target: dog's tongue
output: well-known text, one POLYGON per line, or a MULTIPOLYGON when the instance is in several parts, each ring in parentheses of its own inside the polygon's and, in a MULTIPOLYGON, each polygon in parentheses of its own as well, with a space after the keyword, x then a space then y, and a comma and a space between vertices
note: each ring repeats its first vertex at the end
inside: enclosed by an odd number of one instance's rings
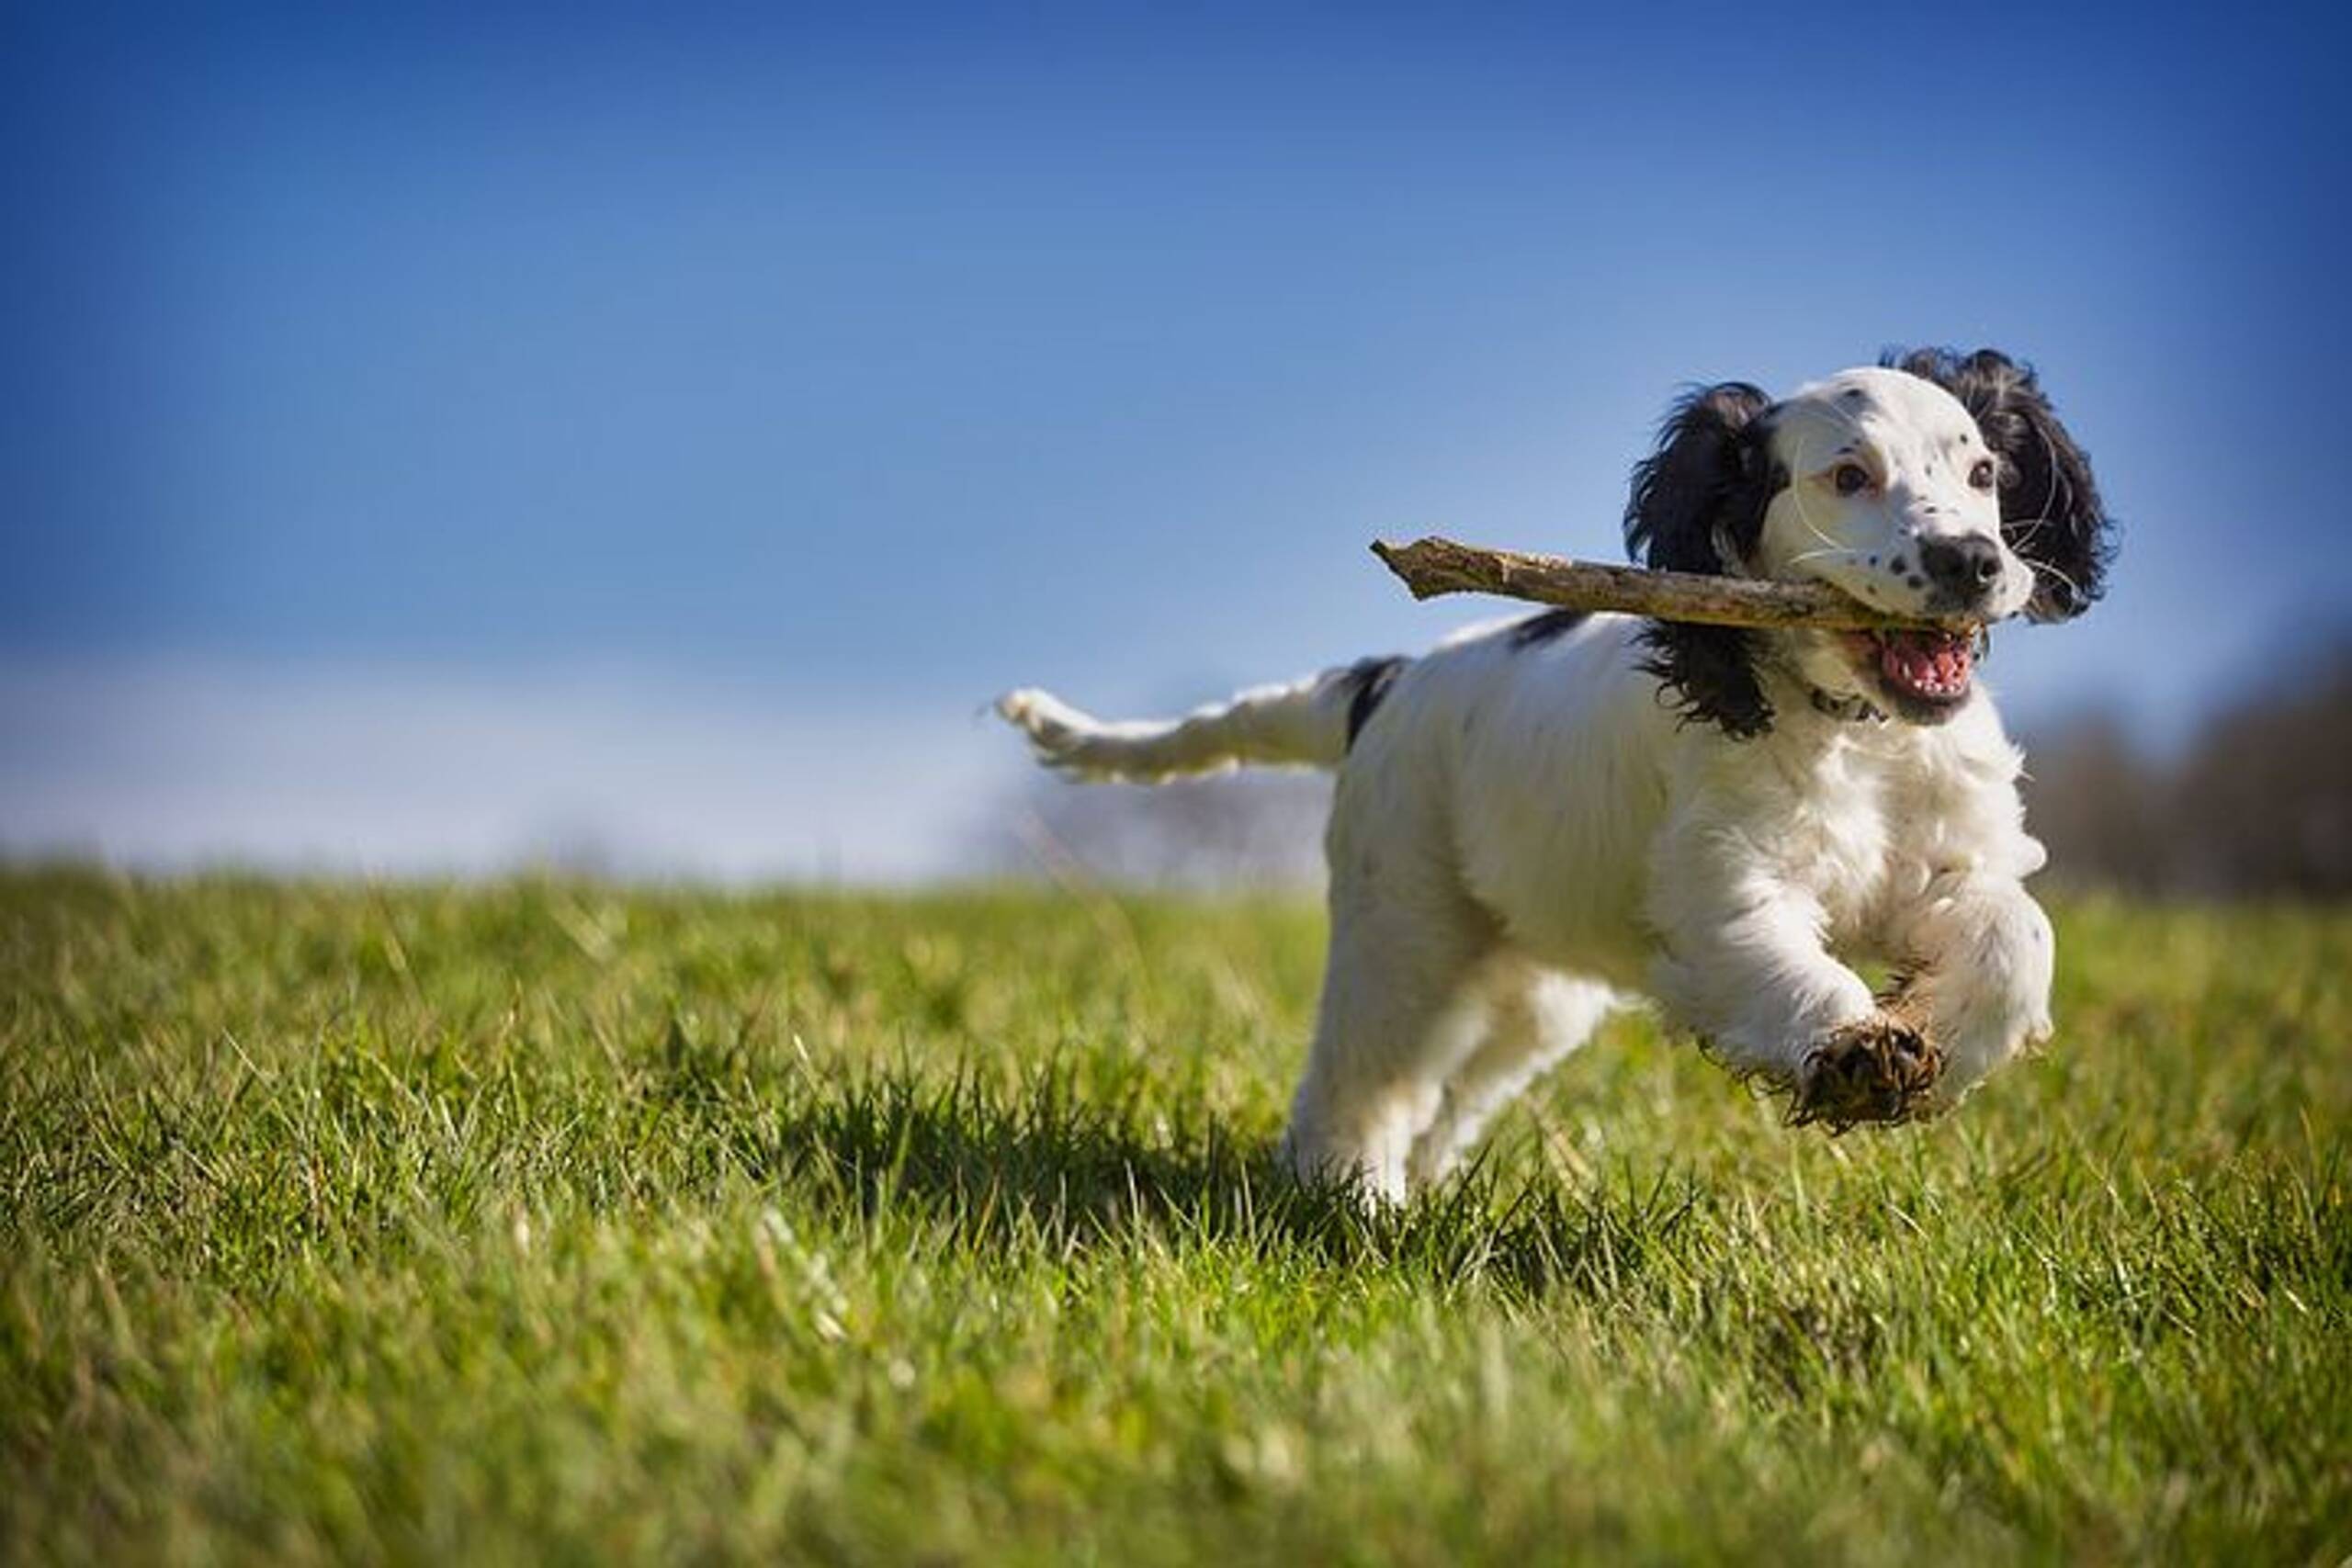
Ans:
POLYGON ((1972 646, 1964 636, 1926 630, 1901 630, 1883 634, 1879 640, 1882 670, 1887 678, 1913 691, 1930 695, 1953 694, 1965 688, 1972 671, 1972 646))

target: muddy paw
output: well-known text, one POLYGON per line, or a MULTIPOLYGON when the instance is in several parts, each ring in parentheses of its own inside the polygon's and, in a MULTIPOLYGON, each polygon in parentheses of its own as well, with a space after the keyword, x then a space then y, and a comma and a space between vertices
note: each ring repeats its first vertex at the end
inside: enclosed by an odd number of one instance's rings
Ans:
POLYGON ((1793 1124, 1825 1123, 1834 1134, 1861 1122, 1897 1123, 1922 1112, 1943 1064, 1936 1047, 1914 1029, 1883 1012, 1841 1029, 1809 1055, 1789 1116, 1793 1124))

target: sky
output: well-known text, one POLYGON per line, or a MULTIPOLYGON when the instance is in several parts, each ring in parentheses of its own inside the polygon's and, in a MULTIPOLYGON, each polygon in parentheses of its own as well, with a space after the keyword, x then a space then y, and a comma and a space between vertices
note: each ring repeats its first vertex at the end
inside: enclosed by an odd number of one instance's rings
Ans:
POLYGON ((2122 526, 2109 601, 2078 624, 2003 632, 1986 675, 2019 731, 2111 706, 2158 746, 2352 623, 2338 443, 2352 325, 2338 283, 2350 161, 2330 95, 2342 31, 2322 11, 1978 6, 1894 13, 1694 5, 1580 18, 1572 7, 537 7, 11 6, 0 29, 0 853, 411 874, 578 852, 657 874, 889 882, 951 874, 1026 777, 1019 746, 979 716, 993 693, 1032 682, 1123 715, 1433 639, 1488 607, 1408 603, 1364 551, 1372 536, 1430 532, 1613 560, 1626 472, 1684 385, 1736 377, 1783 390, 1901 344, 1994 344, 2037 364, 2122 526))

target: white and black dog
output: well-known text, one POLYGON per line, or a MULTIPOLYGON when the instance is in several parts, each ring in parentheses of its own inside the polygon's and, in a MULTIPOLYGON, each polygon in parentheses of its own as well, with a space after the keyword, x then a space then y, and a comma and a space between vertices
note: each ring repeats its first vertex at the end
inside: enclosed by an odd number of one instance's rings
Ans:
MULTIPOLYGON (((1150 780, 1253 763, 1330 767, 1339 776, 1329 837, 1330 946, 1317 1027, 1283 1147, 1300 1177, 1345 1179, 1392 1201, 1445 1173, 1498 1109, 1638 993, 1734 1069, 1785 1089, 1796 1121, 1896 1122, 1944 1110, 2050 1026, 2052 933, 2021 883, 2046 857, 2023 827, 2017 752, 1974 680, 1972 639, 1928 633, 1758 632, 1555 612, 1464 633, 1420 659, 1377 659, 1240 695, 1173 722, 1101 723, 1038 690, 1013 692, 998 705, 1050 763, 1080 776, 1150 780), (1881 997, 1838 953, 1882 958, 1898 977, 1881 997)), ((1979 618, 2071 618, 2099 596, 2111 533, 2087 465, 2026 367, 1992 351, 1897 353, 1773 400, 1744 382, 1699 389, 1674 407, 1654 453, 1636 467, 1624 529, 1633 553, 1651 568, 1827 583, 1882 611, 1979 618)))

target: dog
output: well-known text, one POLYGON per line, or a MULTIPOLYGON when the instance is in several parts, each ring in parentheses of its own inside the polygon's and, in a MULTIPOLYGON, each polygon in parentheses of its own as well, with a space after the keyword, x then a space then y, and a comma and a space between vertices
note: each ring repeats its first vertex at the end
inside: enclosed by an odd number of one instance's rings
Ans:
MULTIPOLYGON (((1620 1008, 1644 996, 1727 1067, 1785 1093, 1791 1120, 1837 1130, 1939 1115, 2051 1027, 2052 926, 2022 884, 2045 863, 2016 791, 2022 762, 1974 675, 1981 638, 1931 632, 1759 631, 1554 611, 1464 632, 1421 657, 1369 659, 1160 722, 1101 722, 1038 689, 1013 691, 996 705, 1046 762, 1075 776, 1148 781, 1257 763, 1336 770, 1328 840, 1329 949, 1316 1032, 1280 1152, 1291 1172, 1393 1202, 1448 1174, 1501 1108, 1620 1008), (1896 976, 1882 995, 1838 954, 1875 956, 1896 976)), ((2059 422, 2032 369, 1997 351, 1901 350, 1774 400, 1744 381, 1708 386, 1680 399, 1634 473, 1623 525, 1630 554, 1648 568, 1829 585, 1889 615, 2061 621, 2100 598, 2113 539, 2086 455, 2059 422)))

